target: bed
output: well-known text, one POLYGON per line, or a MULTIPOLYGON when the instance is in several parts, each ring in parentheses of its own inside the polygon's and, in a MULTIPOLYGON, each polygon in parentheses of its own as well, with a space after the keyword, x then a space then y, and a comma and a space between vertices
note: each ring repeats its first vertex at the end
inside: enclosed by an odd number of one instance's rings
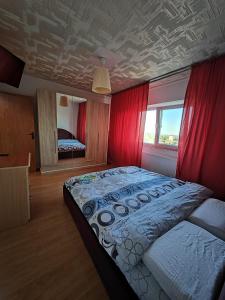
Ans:
MULTIPOLYGON (((185 282, 181 282, 181 287, 174 287, 171 277, 155 265, 154 256, 158 251, 148 253, 149 249, 154 249, 153 245, 163 244, 167 242, 167 233, 174 229, 178 237, 189 230, 194 230, 185 219, 211 195, 211 191, 199 185, 184 182, 179 180, 154 173, 135 167, 125 167, 87 174, 79 177, 73 177, 67 180, 64 185, 64 199, 69 208, 84 241, 111 299, 172 299, 182 299, 172 297, 178 290, 180 295, 184 295, 183 300, 187 295, 185 282), (166 278, 167 285, 162 287, 161 278, 166 278), (148 221, 151 214, 151 222, 148 221)), ((221 275, 225 267, 225 242, 210 236, 201 230, 203 244, 205 238, 207 243, 212 240, 212 249, 216 254, 211 266, 215 265, 219 267, 212 271, 211 285, 217 287, 216 298, 223 282, 221 275)), ((205 292, 202 278, 198 284, 198 296, 205 292)), ((184 259, 188 248, 184 245, 180 259, 184 259)), ((211 299, 211 289, 203 298, 211 299)), ((203 258, 208 262, 211 258, 207 256, 203 258)), ((176 238, 176 234, 171 235, 176 238)), ((202 262, 202 266, 207 265, 202 262)), ((165 265, 167 269, 166 260, 165 265)))
POLYGON ((85 155, 85 145, 81 143, 78 139, 75 138, 73 134, 68 131, 64 129, 58 128, 58 158, 61 159, 69 158, 84 157, 85 155))

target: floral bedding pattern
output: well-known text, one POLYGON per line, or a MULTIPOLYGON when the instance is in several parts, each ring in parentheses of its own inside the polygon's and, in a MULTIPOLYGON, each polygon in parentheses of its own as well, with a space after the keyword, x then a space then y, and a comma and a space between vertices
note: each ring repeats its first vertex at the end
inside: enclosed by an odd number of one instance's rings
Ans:
POLYGON ((85 150, 85 145, 80 142, 76 139, 59 139, 58 142, 58 151, 61 152, 80 151, 85 150))

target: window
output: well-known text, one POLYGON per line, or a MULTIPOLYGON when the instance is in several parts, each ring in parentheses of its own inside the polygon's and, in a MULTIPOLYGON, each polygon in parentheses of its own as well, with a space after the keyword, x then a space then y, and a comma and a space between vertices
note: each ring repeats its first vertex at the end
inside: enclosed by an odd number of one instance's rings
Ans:
POLYGON ((181 105, 172 106, 162 107, 153 108, 147 111, 146 118, 144 137, 144 143, 155 144, 153 145, 164 147, 177 148, 178 144, 180 128, 183 109, 181 105))
POLYGON ((144 141, 145 143, 149 143, 153 144, 155 143, 156 125, 156 111, 155 109, 153 110, 148 110, 146 115, 145 128, 144 137, 144 141))

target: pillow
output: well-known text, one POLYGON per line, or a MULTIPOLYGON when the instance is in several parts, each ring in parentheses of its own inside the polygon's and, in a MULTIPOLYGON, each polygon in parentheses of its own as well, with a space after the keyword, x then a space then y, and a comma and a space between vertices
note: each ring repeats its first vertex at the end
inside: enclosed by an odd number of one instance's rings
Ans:
POLYGON ((188 220, 194 224, 195 224, 205 229, 216 236, 225 241, 225 202, 222 201, 217 199, 209 198, 201 205, 189 216, 188 220))
POLYGON ((202 228, 186 221, 183 221, 157 239, 149 249, 145 253, 143 257, 143 261, 170 299, 177 300, 212 300, 217 296, 223 282, 223 273, 225 269, 225 242, 210 233, 202 228))

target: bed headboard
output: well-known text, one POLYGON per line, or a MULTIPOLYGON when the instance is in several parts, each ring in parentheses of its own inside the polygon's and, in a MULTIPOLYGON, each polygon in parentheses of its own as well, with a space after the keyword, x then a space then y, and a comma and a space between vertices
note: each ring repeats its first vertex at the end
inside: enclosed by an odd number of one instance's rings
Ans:
POLYGON ((75 136, 71 133, 68 131, 64 129, 59 128, 57 129, 58 131, 58 139, 75 139, 75 136))

